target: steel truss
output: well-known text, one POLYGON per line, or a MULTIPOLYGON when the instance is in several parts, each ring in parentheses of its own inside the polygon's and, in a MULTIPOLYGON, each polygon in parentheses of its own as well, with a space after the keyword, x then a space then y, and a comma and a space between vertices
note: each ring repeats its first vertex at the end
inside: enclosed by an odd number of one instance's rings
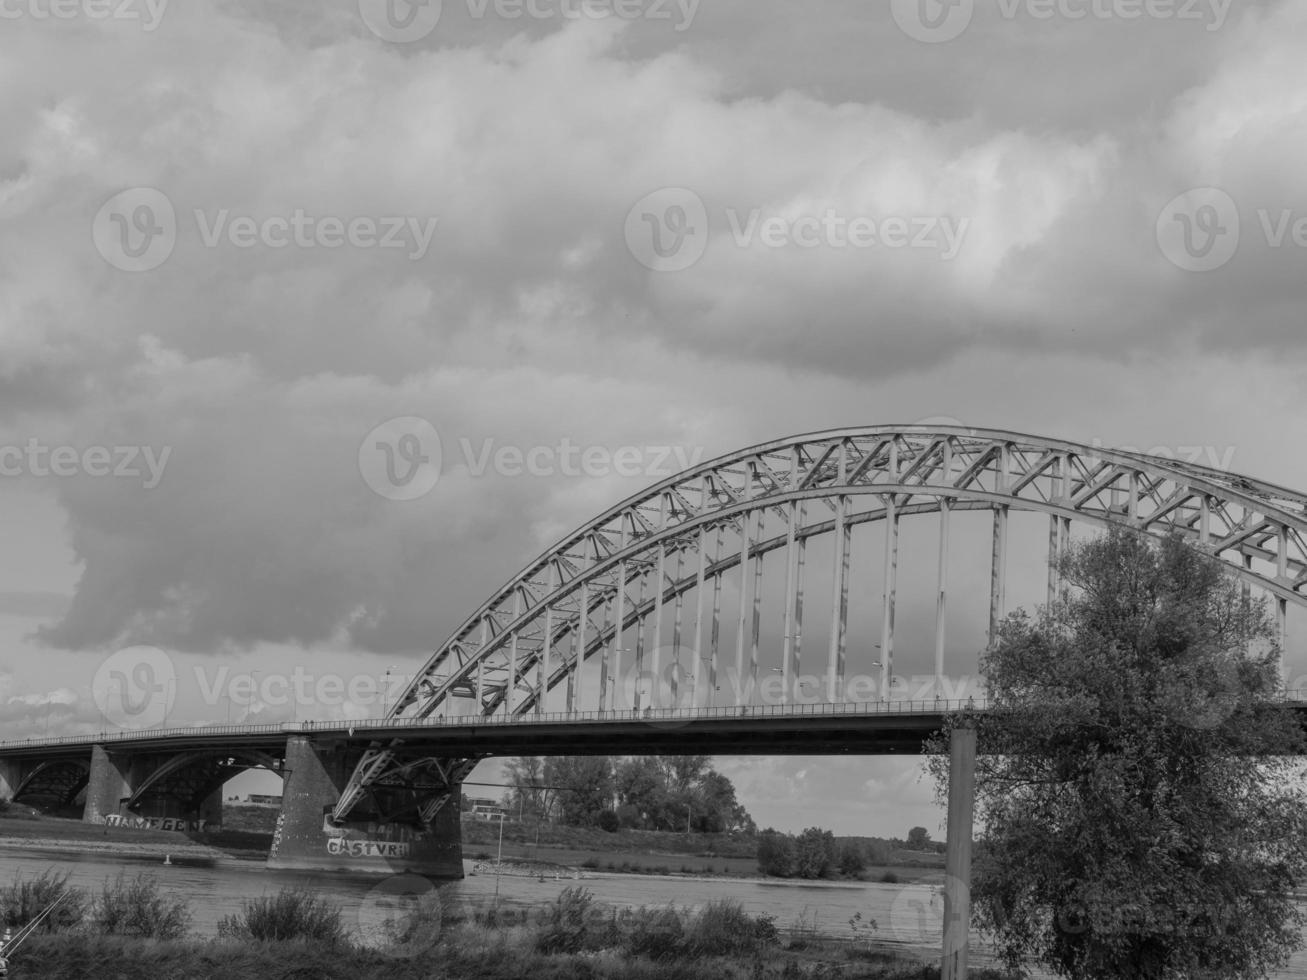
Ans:
MULTIPOLYGON (((708 684, 716 687, 723 654, 719 641, 722 582, 729 573, 741 600, 734 658, 737 675, 757 684, 763 556, 782 548, 785 556, 785 637, 782 669, 786 689, 803 664, 804 574, 807 542, 818 535, 835 535, 830 638, 825 667, 831 700, 843 689, 847 637, 849 553, 852 527, 877 520, 886 522, 881 653, 882 691, 892 675, 899 521, 905 516, 938 514, 940 529, 935 671, 942 677, 949 520, 956 511, 990 510, 993 514, 990 633, 1003 615, 1008 515, 1013 510, 1049 514, 1048 600, 1058 595, 1057 559, 1069 541, 1070 523, 1123 528, 1157 539, 1175 531, 1222 560, 1234 575, 1275 595, 1281 633, 1289 602, 1307 606, 1307 496, 1266 482, 1190 463, 1007 431, 935 426, 882 426, 822 432, 752 447, 687 470, 623 502, 566 537, 511 579, 444 642, 397 700, 390 716, 417 718, 445 715, 543 712, 546 692, 558 690, 568 712, 576 709, 581 664, 600 659, 599 708, 605 710, 626 655, 633 653, 635 671, 659 674, 664 606, 674 609, 672 685, 681 674, 681 649, 697 657, 708 639, 708 684), (653 624, 652 661, 646 662, 646 620, 653 624), (686 622, 684 595, 694 592, 694 615, 686 622), (634 651, 620 645, 631 629, 637 630, 634 651)), ((415 761, 402 759, 402 739, 369 747, 332 814, 342 821, 375 785, 390 783, 415 761)), ((438 795, 423 811, 435 814, 446 799, 438 795)))

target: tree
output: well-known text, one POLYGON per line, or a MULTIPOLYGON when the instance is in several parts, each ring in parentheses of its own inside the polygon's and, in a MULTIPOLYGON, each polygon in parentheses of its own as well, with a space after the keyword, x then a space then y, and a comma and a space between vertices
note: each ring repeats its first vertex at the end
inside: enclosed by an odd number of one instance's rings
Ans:
POLYGON ((572 826, 596 826, 601 813, 610 812, 615 794, 612 760, 607 757, 552 757, 546 761, 544 768, 544 780, 555 788, 559 822, 572 826))
POLYGON ((765 875, 780 877, 789 877, 794 874, 795 864, 795 849, 793 840, 789 835, 780 833, 768 828, 758 837, 757 858, 760 872, 765 875))
POLYGON ((835 861, 836 849, 833 832, 814 827, 805 829, 795 841, 795 875, 805 878, 827 878, 835 861))
POLYGON ((865 849, 859 841, 851 839, 846 839, 839 842, 836 857, 839 870, 842 874, 850 877, 859 875, 866 867, 867 863, 865 849))
POLYGON ((546 777, 544 760, 538 757, 522 757, 507 760, 505 764, 505 775, 512 788, 509 792, 506 800, 510 813, 521 813, 524 819, 547 820, 552 818, 555 802, 555 793, 546 777))
MULTIPOLYGON (((972 886, 975 924, 991 935, 1009 968, 1031 960, 1074 980, 1108 978, 1257 977, 1284 963, 1301 940, 1292 889, 1307 873, 1307 804, 1288 756, 1304 749, 1303 733, 1289 708, 1267 701, 1279 691, 1278 652, 1263 602, 1251 602, 1212 559, 1172 537, 1155 550, 1138 537, 1116 532, 1072 549, 1060 565, 1069 593, 1037 618, 1018 612, 1002 623, 995 646, 980 659, 992 710, 978 721, 977 822, 982 828, 972 886)), ((930 761, 942 796, 946 789, 947 759, 935 754, 930 761)), ((950 725, 977 723, 955 717, 950 725)))
POLYGON ((918 826, 911 828, 906 842, 908 848, 914 850, 927 850, 930 846, 930 837, 927 828, 918 826))

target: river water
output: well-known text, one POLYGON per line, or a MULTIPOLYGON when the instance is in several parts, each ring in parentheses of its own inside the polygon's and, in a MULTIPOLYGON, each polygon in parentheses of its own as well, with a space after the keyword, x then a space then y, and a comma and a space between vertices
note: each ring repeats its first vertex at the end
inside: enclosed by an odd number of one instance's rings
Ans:
MULTIPOLYGON (((942 924, 942 896, 929 884, 771 882, 738 879, 596 874, 582 880, 505 876, 498 877, 465 861, 466 879, 440 886, 440 897, 443 908, 484 906, 498 897, 505 906, 530 909, 550 904, 563 888, 582 884, 599 903, 621 907, 675 907, 694 909, 715 898, 737 899, 749 913, 772 915, 781 931, 808 930, 835 937, 854 938, 856 929, 849 921, 860 914, 855 934, 929 955, 938 950, 942 924), (874 933, 864 928, 869 919, 877 923, 874 933)), ((69 882, 94 892, 121 872, 155 874, 163 888, 185 895, 193 914, 192 933, 203 936, 215 935, 219 919, 239 911, 242 902, 292 885, 307 886, 341 907, 346 925, 364 938, 376 930, 395 884, 378 876, 269 870, 257 862, 230 861, 215 865, 184 862, 165 866, 157 857, 118 857, 39 850, 0 848, 0 882, 7 883, 17 874, 28 876, 51 870, 69 875, 69 882)), ((1272 976, 1307 979, 1307 943, 1285 970, 1272 976)), ((973 960, 982 964, 990 959, 983 937, 972 935, 973 960)))

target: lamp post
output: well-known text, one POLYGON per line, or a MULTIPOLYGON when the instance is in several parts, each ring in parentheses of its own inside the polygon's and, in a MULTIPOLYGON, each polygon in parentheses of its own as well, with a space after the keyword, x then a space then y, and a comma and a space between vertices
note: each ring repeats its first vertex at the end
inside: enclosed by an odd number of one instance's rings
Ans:
POLYGON ((502 844, 504 820, 506 814, 500 812, 499 819, 500 826, 498 838, 498 849, 496 863, 495 896, 497 900, 499 892, 499 887, 500 871, 502 860, 502 844))
POLYGON ((388 712, 388 698, 389 692, 391 671, 398 669, 398 665, 389 665, 386 670, 384 677, 382 695, 383 706, 382 717, 384 718, 388 712))

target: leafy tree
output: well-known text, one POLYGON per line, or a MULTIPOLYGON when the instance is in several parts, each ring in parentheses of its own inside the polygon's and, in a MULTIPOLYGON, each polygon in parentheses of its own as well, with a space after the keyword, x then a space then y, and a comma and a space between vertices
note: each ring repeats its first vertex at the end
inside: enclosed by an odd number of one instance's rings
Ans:
MULTIPOLYGON (((976 925, 994 937, 1000 955, 1012 969, 1030 960, 1074 980, 1105 978, 1259 977, 1286 962, 1302 935, 1291 890, 1307 873, 1307 800, 1293 777, 1298 765, 1287 757, 1305 748, 1302 732, 1290 709, 1267 701, 1279 691, 1277 651, 1263 602, 1251 602, 1212 559, 1172 537, 1155 550, 1136 536, 1113 533, 1070 550, 1060 568, 1071 589, 1064 599, 1035 619, 1021 612, 1008 618, 981 665, 993 711, 978 720, 981 755, 977 765, 978 845, 972 892, 976 925)), ((947 759, 936 754, 931 761, 941 794, 946 793, 947 759)))
POLYGON ((655 829, 664 825, 672 808, 664 772, 658 757, 637 757, 624 760, 618 765, 616 775, 616 789, 620 804, 619 817, 623 813, 639 813, 639 822, 633 825, 643 828, 655 829))
POLYGON ((930 846, 930 841, 929 834, 926 828, 918 826, 910 829, 907 841, 907 848, 915 850, 927 850, 930 846))
POLYGON ((757 856, 760 872, 765 875, 780 877, 791 877, 795 870, 795 848, 793 839, 788 835, 777 832, 769 828, 760 835, 758 841, 757 856))
POLYGON ((555 807, 555 793, 546 777, 545 760, 537 757, 521 757, 507 760, 505 764, 505 775, 512 788, 507 795, 506 803, 511 813, 521 813, 524 819, 547 820, 552 818, 555 807))
POLYGON ((814 827, 805 829, 795 841, 795 875, 805 878, 827 878, 834 863, 836 850, 833 832, 814 827))
POLYGON ((855 840, 846 839, 839 842, 836 857, 839 871, 846 876, 855 876, 864 871, 867 865, 866 853, 861 843, 855 840))
POLYGON ((562 823, 573 826, 595 826, 601 813, 608 812, 612 805, 615 791, 612 762, 608 757, 552 757, 545 762, 544 777, 548 784, 555 787, 558 817, 562 823))

